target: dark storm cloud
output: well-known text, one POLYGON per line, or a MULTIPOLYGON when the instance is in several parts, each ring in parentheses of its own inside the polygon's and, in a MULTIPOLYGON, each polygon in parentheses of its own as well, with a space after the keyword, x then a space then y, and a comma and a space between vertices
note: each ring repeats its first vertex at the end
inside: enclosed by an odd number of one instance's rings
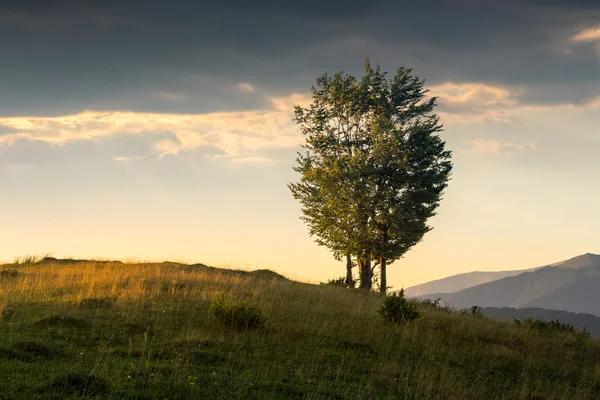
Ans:
POLYGON ((570 38, 578 31, 600 23, 600 4, 596 1, 576 1, 458 0, 406 2, 378 0, 360 3, 343 1, 244 1, 204 2, 188 0, 166 1, 26 1, 3 2, 0 12, 0 115, 55 115, 90 109, 105 110, 119 109, 170 112, 199 112, 242 109, 264 105, 260 91, 283 96, 291 91, 306 91, 320 73, 342 70, 359 74, 366 55, 389 71, 401 64, 409 65, 431 84, 447 81, 476 81, 525 87, 529 89, 526 99, 533 102, 581 102, 598 94, 599 58, 590 46, 571 47, 570 38), (256 93, 240 93, 235 86, 241 82, 249 82, 259 89, 256 93), (562 54, 566 45, 573 54, 562 54))

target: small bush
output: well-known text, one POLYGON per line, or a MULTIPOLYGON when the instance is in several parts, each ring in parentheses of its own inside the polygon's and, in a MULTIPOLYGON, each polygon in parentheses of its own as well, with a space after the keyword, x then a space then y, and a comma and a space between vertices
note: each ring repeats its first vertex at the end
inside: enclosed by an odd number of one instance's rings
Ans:
POLYGON ((407 300, 404 296, 404 291, 402 288, 400 291, 384 298, 381 306, 378 311, 379 313, 385 321, 394 325, 398 325, 418 319, 421 315, 418 311, 416 302, 407 300))
POLYGON ((440 301, 441 303, 441 298, 439 297, 435 299, 426 299, 422 301, 422 304, 427 307, 435 308, 436 309, 441 308, 440 301))
POLYGON ((211 305, 211 310, 217 319, 224 324, 239 329, 249 329, 258 328, 264 326, 265 318, 261 310, 257 308, 249 306, 246 302, 238 303, 226 301, 222 294, 221 296, 212 300, 211 305))
POLYGON ((453 311, 451 307, 451 304, 440 297, 438 297, 434 299, 426 299, 421 302, 422 306, 426 307, 427 308, 431 308, 437 310, 449 312, 453 311), (440 303, 444 303, 443 305, 440 303))
POLYGON ((340 277, 336 278, 330 279, 326 282, 321 282, 321 285, 326 285, 343 287, 347 287, 346 278, 344 277, 340 277))
POLYGON ((537 319, 529 318, 521 320, 514 318, 515 325, 520 326, 526 327, 535 330, 544 334, 552 334, 560 332, 572 334, 587 338, 591 334, 585 329, 580 332, 571 324, 561 322, 557 319, 552 321, 545 321, 537 319))
POLYGON ((471 306, 471 308, 462 310, 462 315, 471 315, 479 317, 482 317, 483 315, 481 312, 481 307, 479 306, 471 306))
POLYGON ((330 279, 326 282, 322 282, 319 284, 323 285, 334 286, 339 287, 350 288, 354 289, 356 285, 359 281, 356 277, 353 277, 353 279, 352 284, 348 284, 346 281, 346 277, 342 276, 341 277, 337 277, 332 279, 330 279))

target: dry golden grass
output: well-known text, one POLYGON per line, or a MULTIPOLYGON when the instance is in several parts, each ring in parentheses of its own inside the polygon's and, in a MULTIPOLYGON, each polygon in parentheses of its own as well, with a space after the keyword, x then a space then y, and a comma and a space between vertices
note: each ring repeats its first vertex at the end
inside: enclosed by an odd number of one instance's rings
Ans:
POLYGON ((381 300, 378 295, 328 286, 310 285, 287 280, 268 271, 252 272, 225 270, 174 263, 65 262, 29 260, 23 263, 1 266, 0 285, 0 387, 0 397, 15 399, 77 398, 144 399, 228 398, 387 399, 600 399, 600 347, 598 341, 565 334, 548 335, 511 325, 423 306, 424 318, 406 326, 387 326, 377 313, 381 300), (210 301, 222 294, 228 301, 245 302, 262 310, 267 318, 265 328, 241 331, 220 324, 210 311, 210 301))

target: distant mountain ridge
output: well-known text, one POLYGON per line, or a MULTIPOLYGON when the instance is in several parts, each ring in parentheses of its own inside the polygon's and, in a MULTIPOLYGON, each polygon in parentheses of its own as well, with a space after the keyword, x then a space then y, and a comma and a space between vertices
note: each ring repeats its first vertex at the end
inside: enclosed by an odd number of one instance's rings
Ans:
POLYGON ((435 280, 422 284, 417 285, 404 289, 404 292, 407 297, 416 297, 432 293, 452 293, 481 284, 511 276, 535 270, 536 268, 531 269, 503 271, 478 271, 463 273, 435 280))
POLYGON ((451 293, 431 293, 418 296, 423 299, 430 299, 441 298, 455 308, 466 308, 476 305, 482 307, 500 307, 522 308, 531 307, 591 314, 600 317, 600 255, 587 253, 568 260, 485 283, 477 285, 451 293))
POLYGON ((569 259, 568 260, 553 264, 550 266, 556 266, 564 268, 568 268, 577 269, 590 266, 600 267, 600 255, 591 253, 588 253, 569 259))

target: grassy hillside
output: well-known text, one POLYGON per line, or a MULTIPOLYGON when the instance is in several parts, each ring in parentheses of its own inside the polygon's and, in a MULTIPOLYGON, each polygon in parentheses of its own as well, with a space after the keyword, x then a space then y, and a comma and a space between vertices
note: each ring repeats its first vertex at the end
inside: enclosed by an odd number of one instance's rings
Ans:
POLYGON ((462 315, 423 306, 424 318, 406 326, 386 326, 377 312, 381 299, 376 295, 329 286, 310 285, 289 281, 267 270, 252 273, 170 263, 150 264, 51 261, 0 266, 0 282, 0 399, 96 398, 117 399, 255 398, 266 399, 594 399, 600 398, 600 342, 567 334, 544 335, 526 328, 469 315, 462 315), (238 330, 222 325, 210 311, 210 301, 222 294, 227 301, 244 301, 261 309, 268 318, 264 327, 253 330, 238 330))
POLYGON ((600 338, 600 317, 589 314, 581 313, 575 313, 559 310, 551 310, 540 308, 527 308, 517 309, 505 307, 501 308, 489 307, 479 309, 481 313, 486 316, 494 319, 511 321, 531 318, 544 321, 552 321, 557 320, 563 323, 569 324, 580 331, 586 330, 595 337, 600 338))

